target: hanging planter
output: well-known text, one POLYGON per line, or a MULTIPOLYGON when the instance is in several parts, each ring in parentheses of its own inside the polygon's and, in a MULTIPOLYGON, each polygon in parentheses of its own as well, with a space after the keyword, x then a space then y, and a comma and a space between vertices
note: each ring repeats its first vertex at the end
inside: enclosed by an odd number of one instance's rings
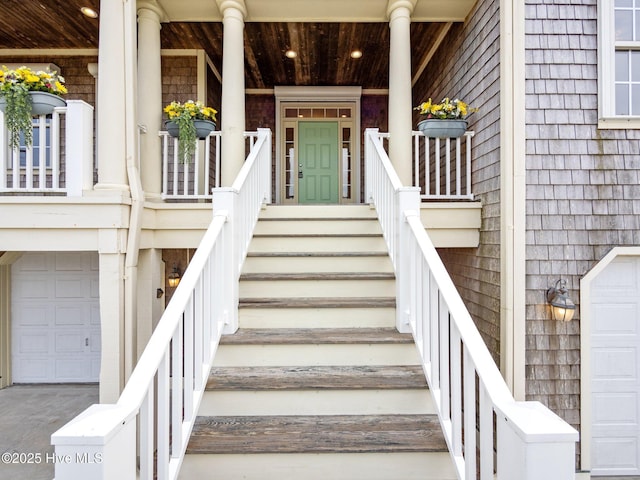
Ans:
POLYGON ((469 108, 467 104, 458 99, 452 100, 448 98, 444 98, 441 103, 437 104, 432 103, 431 99, 414 108, 427 118, 418 123, 418 128, 426 137, 439 138, 457 138, 462 136, 466 132, 468 124, 465 118, 468 114, 476 112, 478 108, 469 108))
POLYGON ((196 143, 198 139, 205 139, 215 128, 215 123, 217 111, 215 109, 206 106, 202 103, 189 100, 183 104, 178 102, 173 102, 165 107, 164 111, 167 115, 169 120, 165 122, 165 127, 170 135, 179 139, 179 155, 181 163, 189 163, 195 151, 196 143))
POLYGON ((31 98, 32 108, 32 115, 45 115, 53 113, 55 108, 66 106, 66 101, 60 97, 60 96, 45 92, 31 91, 29 94, 31 98))
POLYGON ((15 70, 10 70, 5 67, 0 70, 0 109, 5 113, 5 123, 9 133, 8 144, 12 150, 18 149, 20 145, 20 134, 23 133, 24 143, 27 148, 32 145, 32 116, 52 113, 54 108, 67 105, 60 95, 67 93, 64 83, 64 78, 55 72, 48 72, 42 71, 34 72, 26 67, 21 67, 15 70))
MULTIPOLYGON (((211 132, 215 131, 216 124, 214 122, 207 120, 193 120, 193 123, 196 130, 196 137, 201 140, 206 139, 211 132)), ((179 124, 175 121, 169 120, 165 122, 165 127, 168 133, 173 137, 179 137, 179 124)))
POLYGON ((418 123, 418 130, 422 132, 426 137, 437 138, 459 138, 466 132, 468 123, 466 120, 460 119, 427 119, 418 123))

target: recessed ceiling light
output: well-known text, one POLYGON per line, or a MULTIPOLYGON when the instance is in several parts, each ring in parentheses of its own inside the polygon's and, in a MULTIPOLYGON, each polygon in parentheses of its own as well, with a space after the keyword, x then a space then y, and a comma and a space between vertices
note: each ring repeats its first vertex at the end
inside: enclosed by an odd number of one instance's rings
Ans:
POLYGON ((362 51, 358 50, 355 50, 351 52, 350 57, 356 59, 361 58, 363 54, 362 51))
POLYGON ((285 52, 285 56, 288 58, 292 59, 297 57, 297 52, 296 52, 292 50, 288 50, 285 52))
POLYGON ((98 13, 93 9, 89 7, 81 7, 80 10, 84 15, 90 18, 96 18, 98 17, 98 13))

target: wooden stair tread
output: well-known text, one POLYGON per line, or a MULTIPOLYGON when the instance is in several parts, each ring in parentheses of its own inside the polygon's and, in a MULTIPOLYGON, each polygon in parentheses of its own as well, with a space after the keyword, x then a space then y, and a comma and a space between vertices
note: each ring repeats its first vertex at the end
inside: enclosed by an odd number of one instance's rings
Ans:
POLYGON ((299 273, 286 272, 282 273, 245 273, 240 276, 240 280, 251 281, 291 280, 360 280, 364 281, 369 280, 390 280, 395 279, 394 273, 388 272, 359 272, 355 273, 349 272, 319 272, 299 273))
POLYGON ((346 232, 334 233, 308 233, 304 232, 294 233, 265 233, 255 232, 252 236, 255 238, 259 237, 264 238, 285 238, 289 237, 294 238, 305 238, 309 237, 324 238, 335 238, 352 237, 357 238, 364 237, 371 238, 378 237, 383 238, 382 233, 350 233, 346 232))
POLYGON ((398 366, 393 366, 292 366, 272 367, 268 366, 234 367, 212 367, 206 387, 207 390, 220 391, 273 391, 296 390, 369 390, 412 389, 424 389, 428 387, 421 366, 406 365, 398 366))
POLYGON ((285 297, 263 298, 257 298, 250 297, 239 299, 239 308, 347 308, 396 307, 395 297, 307 297, 289 298, 285 297))
POLYGON ((445 452, 446 446, 436 415, 333 415, 327 416, 244 416, 222 417, 197 417, 187 450, 188 454, 265 453, 332 453, 399 452, 445 452))
POLYGON ((224 335, 220 340, 220 345, 249 345, 322 344, 401 344, 414 343, 410 333, 399 333, 394 327, 389 328, 264 328, 258 328, 240 329, 232 335, 224 335))

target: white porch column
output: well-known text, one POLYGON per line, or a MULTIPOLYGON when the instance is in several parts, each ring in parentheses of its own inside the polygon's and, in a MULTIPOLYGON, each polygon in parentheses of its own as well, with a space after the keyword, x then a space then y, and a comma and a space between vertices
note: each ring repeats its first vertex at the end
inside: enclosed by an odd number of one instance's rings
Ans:
POLYGON ((157 133, 162 129, 162 101, 160 23, 165 16, 163 11, 156 0, 138 1, 138 118, 140 123, 147 131, 140 136, 140 149, 141 155, 140 162, 141 180, 146 199, 160 200, 162 168, 161 161, 161 141, 157 133))
POLYGON ((396 170, 400 179, 404 185, 412 185, 412 146, 411 142, 412 120, 411 52, 410 31, 411 15, 415 6, 416 0, 389 0, 387 9, 390 31, 389 78, 389 98, 388 117, 390 138, 389 143, 389 153, 390 159, 396 170))
POLYGON ((124 5, 122 1, 116 0, 100 0, 100 31, 97 98, 97 135, 98 183, 95 187, 96 190, 128 190, 128 184, 126 168, 125 139, 125 133, 126 123, 124 118, 125 106, 125 32, 124 5))
POLYGON ((125 355, 124 350, 125 340, 124 311, 124 285, 123 280, 125 255, 119 251, 117 243, 123 241, 121 232, 110 230, 100 232, 101 243, 105 244, 105 250, 99 252, 99 289, 101 324, 101 344, 100 403, 116 403, 124 386, 125 380, 124 363, 125 355))
POLYGON ((222 98, 220 112, 222 131, 222 171, 221 182, 223 186, 231 186, 245 159, 245 140, 243 136, 245 129, 245 92, 244 69, 244 42, 243 38, 244 20, 247 12, 244 0, 216 0, 218 7, 223 15, 224 34, 223 39, 222 98))

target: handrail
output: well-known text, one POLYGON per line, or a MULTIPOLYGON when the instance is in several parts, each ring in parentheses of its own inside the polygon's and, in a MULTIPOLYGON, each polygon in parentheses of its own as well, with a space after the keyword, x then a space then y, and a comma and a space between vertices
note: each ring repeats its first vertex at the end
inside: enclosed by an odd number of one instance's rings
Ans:
POLYGON ((561 480, 575 478, 574 452, 578 434, 574 429, 538 402, 516 402, 503 379, 445 267, 420 220, 420 197, 418 188, 401 186, 393 174, 383 178, 393 167, 382 146, 382 138, 376 129, 368 129, 365 134, 365 162, 368 174, 366 188, 368 199, 376 208, 394 266, 396 277, 396 322, 399 331, 412 333, 446 441, 459 479, 504 480, 538 478, 561 480), (546 462, 535 462, 539 458, 544 458, 546 462), (494 444, 497 449, 494 461, 494 444))
POLYGON ((240 269, 262 205, 271 201, 270 171, 271 165, 271 131, 261 128, 257 133, 254 148, 246 160, 232 188, 214 190, 213 219, 116 404, 112 405, 94 405, 52 435, 57 454, 70 461, 56 463, 56 480, 74 480, 80 478, 124 480, 175 480, 178 475, 221 334, 237 329, 237 294, 240 269))

